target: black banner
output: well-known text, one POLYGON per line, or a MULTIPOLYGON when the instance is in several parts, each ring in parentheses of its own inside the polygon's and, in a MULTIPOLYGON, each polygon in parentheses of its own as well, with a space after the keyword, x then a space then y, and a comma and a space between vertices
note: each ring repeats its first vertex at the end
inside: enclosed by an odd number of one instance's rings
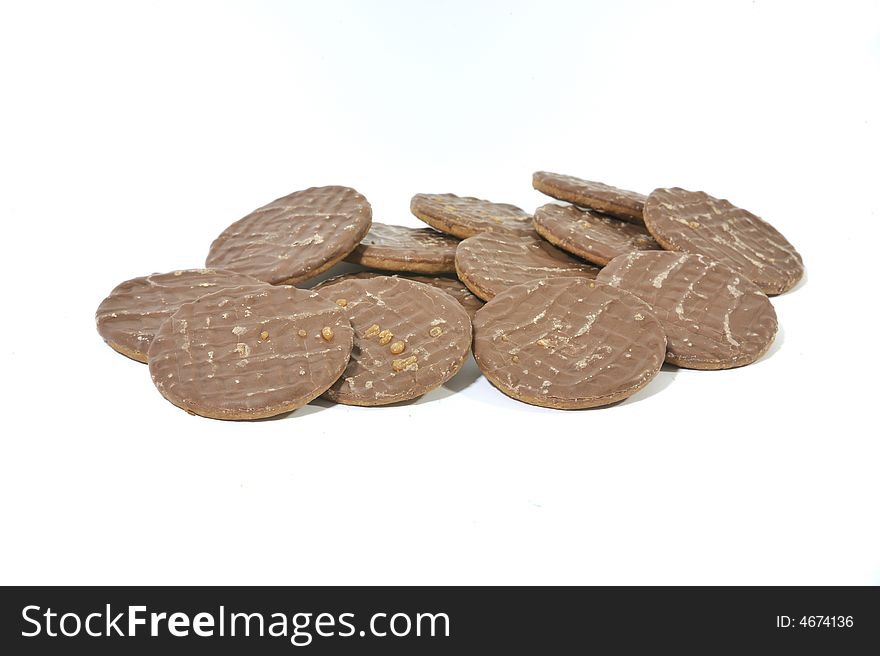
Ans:
POLYGON ((595 649, 625 653, 649 647, 649 652, 702 653, 737 650, 747 653, 875 653, 880 646, 880 591, 876 588, 738 588, 682 587, 669 588, 425 587, 211 587, 189 588, 147 587, 8 587, 2 589, 0 653, 15 654, 245 653, 250 654, 463 654, 485 649, 489 653, 584 653, 595 649))

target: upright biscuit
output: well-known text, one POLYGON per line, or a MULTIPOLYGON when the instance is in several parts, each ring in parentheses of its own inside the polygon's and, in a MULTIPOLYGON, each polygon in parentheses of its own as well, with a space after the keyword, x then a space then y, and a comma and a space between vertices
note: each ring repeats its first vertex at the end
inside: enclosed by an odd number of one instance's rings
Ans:
POLYGON ((321 288, 318 293, 335 303, 345 311, 355 331, 355 344, 349 364, 341 378, 327 390, 326 397, 344 404, 367 406, 382 405, 415 398, 441 385, 458 372, 470 348, 472 332, 470 319, 459 303, 447 294, 427 285, 396 277, 380 276, 371 279, 345 280, 321 288))
POLYGON ((190 413, 218 419, 253 419, 269 417, 301 407, 324 392, 345 369, 353 345, 353 331, 342 309, 313 292, 286 286, 271 287, 265 285, 222 290, 181 306, 161 327, 149 350, 149 367, 153 382, 166 399, 190 413))
POLYGON ((561 409, 589 408, 613 403, 631 395, 649 383, 659 371, 664 359, 666 341, 662 328, 645 303, 628 293, 584 278, 558 278, 535 281, 509 288, 487 303, 476 315, 474 322, 474 357, 480 369, 490 382, 507 395, 530 404, 561 409))
POLYGON ((459 240, 430 228, 417 229, 401 226, 383 224, 374 222, 366 236, 353 252, 346 257, 346 261, 368 267, 392 271, 400 271, 420 273, 455 273, 454 261, 456 248, 459 240))
POLYGON ((244 273, 271 284, 293 284, 314 277, 342 260, 354 250, 366 235, 371 225, 372 210, 366 198, 353 189, 339 186, 326 186, 298 191, 278 199, 244 217, 230 226, 212 243, 207 259, 207 266, 227 269, 244 273))
POLYGON ((603 266, 618 255, 641 250, 657 250, 661 248, 641 225, 631 223, 591 210, 583 210, 571 205, 564 206, 550 203, 539 208, 535 211, 534 226, 540 236, 562 249, 598 265, 603 266))
POLYGON ((476 295, 485 300, 489 300, 505 289, 526 282, 554 277, 577 276, 593 279, 599 271, 597 267, 576 260, 537 236, 511 236, 485 233, 464 240, 459 244, 456 254, 456 268, 459 278, 476 295))
POLYGON ((717 199, 703 192, 692 192, 679 188, 661 189, 653 190, 646 203, 644 215, 646 226, 656 241, 668 250, 706 255, 710 260, 719 262, 744 275, 768 295, 780 294, 794 287, 803 275, 803 263, 800 254, 773 226, 751 213, 735 206, 725 199, 717 199))
POLYGON ((762 356, 771 345, 778 328, 775 310, 766 295, 743 275, 703 256, 658 251, 632 253, 615 258, 598 274, 597 281, 628 291, 648 303, 667 334, 667 362, 683 367, 698 369, 726 369, 750 364, 762 356))
POLYGON ((317 291, 327 286, 343 280, 360 279, 368 279, 380 276, 390 275, 432 286, 448 294, 460 303, 472 320, 476 312, 484 305, 484 301, 475 295, 462 283, 456 278, 440 276, 429 276, 399 273, 389 273, 378 271, 361 271, 333 277, 316 285, 311 289, 317 291))
POLYGON ((160 274, 156 273, 126 281, 114 288, 98 307, 95 317, 97 331, 113 349, 137 361, 146 363, 149 346, 164 321, 169 317, 183 304, 224 288, 263 284, 258 280, 246 275, 229 271, 206 269, 192 269, 160 274))
POLYGON ((647 196, 636 192, 620 189, 603 183, 585 180, 567 175, 539 171, 533 174, 533 187, 539 191, 559 200, 566 201, 584 207, 600 211, 634 223, 643 223, 643 208, 647 196))
POLYGON ((453 194, 416 194, 411 201, 411 210, 414 215, 435 229, 462 239, 486 232, 514 235, 533 235, 532 217, 520 208, 510 204, 496 203, 471 197, 459 197, 453 194))

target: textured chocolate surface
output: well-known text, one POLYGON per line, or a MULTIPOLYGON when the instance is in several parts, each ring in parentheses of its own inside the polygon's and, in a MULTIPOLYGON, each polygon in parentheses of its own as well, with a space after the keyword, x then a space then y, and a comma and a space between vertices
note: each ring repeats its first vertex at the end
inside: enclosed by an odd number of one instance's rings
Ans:
POLYGON ((603 183, 585 180, 572 176, 541 171, 533 174, 533 188, 554 198, 606 213, 631 222, 643 223, 643 208, 647 196, 636 192, 620 189, 603 183))
POLYGON ((149 368, 154 383, 166 399, 191 413, 219 419, 254 419, 272 416, 301 407, 325 391, 343 373, 352 349, 353 331, 342 309, 316 293, 287 286, 273 287, 262 285, 223 290, 183 305, 162 325, 149 350, 149 368))
POLYGON ((344 280, 322 288, 317 292, 344 309, 355 331, 355 342, 350 361, 342 377, 327 390, 325 397, 341 403, 366 406, 382 405, 415 398, 441 385, 458 372, 470 348, 472 332, 470 319, 460 304, 446 293, 427 285, 396 277, 381 276, 370 279, 344 280))
POLYGON ((327 186, 298 191, 278 199, 258 209, 230 226, 212 243, 207 260, 207 266, 239 271, 271 284, 293 284, 317 275, 343 259, 357 247, 370 228, 372 212, 366 198, 351 188, 336 186, 327 186))
POLYGON ((362 279, 368 279, 380 276, 390 275, 429 285, 447 293, 460 303, 472 320, 476 311, 484 305, 484 301, 475 295, 461 282, 456 278, 440 276, 430 276, 400 273, 390 273, 375 271, 362 271, 334 277, 315 285, 312 289, 316 291, 327 286, 343 280, 362 279))
POLYGON ((417 229, 374 222, 365 238, 346 259, 346 261, 364 266, 386 270, 425 273, 455 273, 455 251, 459 240, 430 228, 417 229))
POLYGON ((678 366, 699 369, 724 369, 750 364, 762 356, 772 344, 777 331, 777 320, 775 310, 766 295, 748 279, 724 265, 701 256, 663 251, 631 253, 614 259, 600 273, 596 280, 630 292, 649 304, 667 335, 667 361, 678 366))
POLYGON ((661 325, 652 315, 648 306, 631 294, 584 278, 559 278, 532 282, 513 287, 498 295, 476 314, 474 322, 474 357, 483 374, 504 393, 521 401, 550 408, 573 409, 606 405, 628 397, 649 383, 658 372, 664 360, 666 340, 661 325))
POLYGON ((660 189, 652 191, 645 205, 645 224, 655 240, 668 250, 706 255, 709 259, 719 262, 744 275, 768 295, 780 294, 794 287, 804 274, 802 257, 782 234, 761 218, 722 199, 715 198, 703 192, 692 192, 680 188, 660 189))
POLYGON ((486 232, 515 235, 533 235, 532 217, 520 208, 510 204, 496 203, 471 197, 459 197, 453 194, 416 194, 411 201, 411 210, 414 215, 435 229, 462 239, 486 232))
POLYGON ((562 249, 601 266, 619 255, 640 250, 657 250, 661 248, 650 235, 643 226, 628 222, 591 210, 583 210, 571 205, 546 204, 535 211, 534 226, 540 236, 562 249))
POLYGON ((537 236, 510 236, 485 233, 466 239, 459 244, 456 254, 456 267, 459 278, 474 294, 487 301, 507 288, 526 282, 555 277, 578 276, 593 279, 598 272, 598 267, 576 260, 537 236))
POLYGON ((220 289, 261 283, 256 279, 246 275, 228 271, 205 269, 192 269, 135 278, 119 284, 99 305, 95 317, 97 330, 104 340, 117 351, 137 361, 146 363, 149 346, 164 321, 183 304, 220 289))

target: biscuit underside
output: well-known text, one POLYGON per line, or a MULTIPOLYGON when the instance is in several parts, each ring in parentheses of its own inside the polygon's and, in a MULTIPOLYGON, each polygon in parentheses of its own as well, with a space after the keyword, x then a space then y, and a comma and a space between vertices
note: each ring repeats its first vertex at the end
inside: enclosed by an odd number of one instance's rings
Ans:
POLYGON ((484 301, 489 301, 496 295, 485 290, 468 278, 466 274, 460 270, 456 261, 456 274, 459 280, 475 295, 484 301))
POLYGON ((106 338, 105 342, 113 349, 119 353, 133 360, 144 364, 148 364, 148 358, 146 354, 121 345, 106 338))
POLYGON ((413 212, 415 216, 430 226, 446 234, 463 239, 479 234, 480 231, 470 230, 460 224, 454 224, 445 219, 440 218, 415 210, 413 212))
POLYGON ((366 256, 362 256, 353 263, 350 259, 349 262, 363 266, 382 270, 391 271, 435 274, 452 273, 451 269, 435 262, 408 261, 366 256))

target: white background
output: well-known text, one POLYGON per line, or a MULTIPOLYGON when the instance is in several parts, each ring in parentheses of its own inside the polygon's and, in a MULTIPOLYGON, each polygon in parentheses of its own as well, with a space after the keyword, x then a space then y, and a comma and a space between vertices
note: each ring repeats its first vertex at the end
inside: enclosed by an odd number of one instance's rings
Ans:
POLYGON ((880 14, 877 3, 759 3, 391 2, 3 3, 0 14, 0 215, 2 219, 2 459, 0 463, 0 583, 251 584, 604 583, 880 584, 880 448, 877 436, 877 254, 880 75, 880 14), (674 184, 724 197, 768 219, 798 247, 808 267, 808 281, 774 301, 782 328, 772 351, 756 365, 724 372, 663 371, 647 389, 614 408, 570 413, 530 407, 499 394, 470 365, 448 385, 409 405, 364 409, 317 403, 276 421, 228 423, 192 417, 163 400, 144 367, 104 346, 92 324, 95 307, 117 282, 150 272, 202 266, 210 241, 228 224, 275 197, 316 184, 349 184, 369 197, 377 221, 417 226, 407 207, 415 192, 454 192, 535 208, 548 200, 530 188, 530 175, 540 168, 643 191, 674 184))

